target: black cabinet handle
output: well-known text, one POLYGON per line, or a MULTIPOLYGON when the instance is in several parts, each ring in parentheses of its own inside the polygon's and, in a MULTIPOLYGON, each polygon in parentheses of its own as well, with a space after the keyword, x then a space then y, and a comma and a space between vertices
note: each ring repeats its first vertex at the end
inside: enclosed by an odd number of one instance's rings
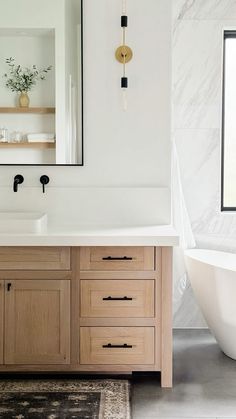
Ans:
POLYGON ((126 297, 128 296, 120 297, 114 297, 108 296, 110 297, 105 297, 104 296, 103 301, 131 301, 134 299, 131 297, 126 297))
POLYGON ((110 343, 106 345, 103 345, 103 348, 113 349, 114 348, 123 348, 121 349, 131 348, 134 346, 126 344, 120 345, 113 345, 110 343))
POLYGON ((105 261, 129 261, 134 260, 132 259, 134 258, 125 256, 123 257, 115 257, 109 256, 107 257, 106 257, 101 258, 105 261))
POLYGON ((10 291, 12 285, 13 284, 9 283, 7 285, 7 291, 10 291))

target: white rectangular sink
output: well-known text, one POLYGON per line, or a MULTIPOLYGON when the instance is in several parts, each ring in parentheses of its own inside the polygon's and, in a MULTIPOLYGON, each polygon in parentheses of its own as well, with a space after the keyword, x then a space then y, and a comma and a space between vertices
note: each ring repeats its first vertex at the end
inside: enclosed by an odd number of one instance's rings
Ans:
POLYGON ((46 232, 47 228, 47 215, 43 213, 33 212, 0 212, 0 234, 3 233, 14 234, 14 233, 18 234, 23 233, 21 234, 33 233, 38 234, 46 232))

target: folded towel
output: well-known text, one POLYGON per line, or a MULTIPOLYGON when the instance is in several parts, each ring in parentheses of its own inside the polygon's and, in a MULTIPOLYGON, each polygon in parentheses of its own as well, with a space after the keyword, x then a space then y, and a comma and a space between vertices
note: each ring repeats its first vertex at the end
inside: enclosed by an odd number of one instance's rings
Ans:
POLYGON ((33 134, 28 134, 27 136, 27 140, 30 142, 54 142, 55 140, 55 134, 53 133, 35 133, 33 134))
POLYGON ((55 139, 51 140, 51 139, 46 140, 48 139, 41 139, 37 138, 33 140, 29 140, 26 142, 31 143, 55 143, 55 139))

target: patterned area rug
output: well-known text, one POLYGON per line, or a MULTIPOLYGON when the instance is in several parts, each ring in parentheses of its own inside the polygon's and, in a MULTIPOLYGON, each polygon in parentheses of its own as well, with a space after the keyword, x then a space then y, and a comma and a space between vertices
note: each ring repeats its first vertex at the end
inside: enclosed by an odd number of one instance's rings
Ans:
POLYGON ((122 380, 91 380, 86 381, 80 380, 68 380, 63 380, 0 380, 0 418, 3 419, 65 419, 69 418, 74 419, 130 419, 130 385, 128 381, 122 380))

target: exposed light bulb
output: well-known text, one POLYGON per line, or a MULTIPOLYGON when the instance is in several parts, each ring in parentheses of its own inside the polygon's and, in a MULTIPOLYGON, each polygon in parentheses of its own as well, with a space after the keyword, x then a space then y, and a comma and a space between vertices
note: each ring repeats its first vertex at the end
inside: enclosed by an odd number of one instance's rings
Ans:
POLYGON ((126 15, 127 9, 127 1, 126 0, 122 0, 122 14, 125 15, 126 15))
POLYGON ((122 89, 123 103, 123 110, 126 111, 127 111, 128 107, 127 98, 127 89, 125 88, 122 89))

